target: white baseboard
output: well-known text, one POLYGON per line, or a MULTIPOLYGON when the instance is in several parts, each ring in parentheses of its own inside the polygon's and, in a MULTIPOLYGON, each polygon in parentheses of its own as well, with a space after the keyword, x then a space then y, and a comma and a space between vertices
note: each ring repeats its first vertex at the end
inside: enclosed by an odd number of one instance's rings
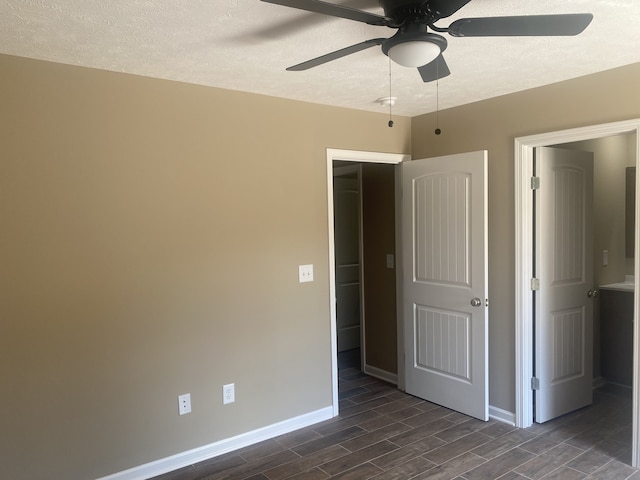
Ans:
POLYGON ((144 480, 206 460, 269 439, 333 418, 333 407, 329 406, 312 412, 289 419, 236 436, 174 455, 127 470, 103 477, 96 480, 144 480))
POLYGON ((489 418, 514 426, 516 425, 515 418, 515 413, 504 410, 493 406, 489 406, 489 418))
POLYGON ((369 365, 365 364, 363 369, 364 373, 392 384, 397 385, 398 383, 397 378, 397 374, 392 373, 376 367, 369 365))

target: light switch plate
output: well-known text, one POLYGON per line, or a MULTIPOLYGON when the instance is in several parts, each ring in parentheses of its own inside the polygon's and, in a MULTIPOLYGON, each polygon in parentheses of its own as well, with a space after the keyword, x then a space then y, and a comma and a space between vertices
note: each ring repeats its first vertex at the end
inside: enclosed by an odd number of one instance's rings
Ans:
POLYGON ((394 257, 394 255, 392 254, 387 254, 386 257, 386 267, 390 269, 393 269, 395 264, 394 257))
POLYGON ((312 263, 307 265, 299 265, 299 283, 312 282, 313 280, 313 267, 312 263))

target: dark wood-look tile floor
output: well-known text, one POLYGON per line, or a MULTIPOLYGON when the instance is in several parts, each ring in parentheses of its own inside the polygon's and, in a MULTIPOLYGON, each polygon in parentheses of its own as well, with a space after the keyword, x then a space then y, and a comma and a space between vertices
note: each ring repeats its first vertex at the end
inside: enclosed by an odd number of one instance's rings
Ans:
POLYGON ((544 424, 525 429, 518 429, 497 421, 483 422, 400 392, 393 386, 363 374, 356 368, 342 368, 339 372, 340 398, 340 415, 333 419, 157 477, 156 480, 338 480, 409 480, 477 480, 495 479, 508 480, 543 479, 547 480, 614 479, 640 480, 640 472, 629 466, 631 455, 631 393, 629 389, 607 386, 594 391, 594 405, 544 424))

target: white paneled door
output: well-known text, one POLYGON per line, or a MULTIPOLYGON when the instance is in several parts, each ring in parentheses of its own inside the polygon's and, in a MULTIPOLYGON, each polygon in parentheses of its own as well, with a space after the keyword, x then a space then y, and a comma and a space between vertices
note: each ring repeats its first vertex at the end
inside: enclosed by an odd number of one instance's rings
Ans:
POLYGON ((535 171, 540 183, 535 192, 536 220, 535 278, 539 281, 539 289, 535 293, 535 376, 540 387, 535 392, 535 421, 541 423, 592 403, 593 345, 593 311, 594 307, 592 206, 593 192, 593 153, 546 147, 536 148, 535 171))
POLYGON ((406 392, 482 420, 488 420, 487 344, 488 340, 487 247, 487 151, 404 162, 402 166, 402 210, 403 292, 406 392))

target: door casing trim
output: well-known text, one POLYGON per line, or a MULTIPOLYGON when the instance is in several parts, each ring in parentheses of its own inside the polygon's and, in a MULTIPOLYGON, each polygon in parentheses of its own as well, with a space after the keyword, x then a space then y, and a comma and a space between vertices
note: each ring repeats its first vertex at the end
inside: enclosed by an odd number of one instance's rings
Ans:
MULTIPOLYGON (((533 220, 532 216, 533 208, 530 179, 533 171, 533 151, 537 147, 601 138, 614 135, 636 133, 636 165, 640 165, 640 119, 630 120, 576 128, 515 138, 515 176, 514 180, 515 234, 515 299, 516 409, 516 427, 527 428, 533 424, 533 394, 530 381, 533 375, 533 304, 531 290, 533 247, 533 220)), ((635 328, 633 338, 634 351, 633 360, 633 377, 632 466, 637 467, 640 463, 640 455, 638 437, 640 431, 639 400, 638 389, 640 385, 638 362, 640 350, 640 329, 635 328)), ((640 188, 636 191, 635 208, 636 229, 635 234, 635 251, 640 253, 640 188)), ((638 325, 639 297, 639 288, 634 291, 634 325, 638 325)), ((636 261, 634 267, 635 278, 640 278, 640 262, 636 261)), ((637 169, 637 182, 640 182, 640 169, 637 169)))

